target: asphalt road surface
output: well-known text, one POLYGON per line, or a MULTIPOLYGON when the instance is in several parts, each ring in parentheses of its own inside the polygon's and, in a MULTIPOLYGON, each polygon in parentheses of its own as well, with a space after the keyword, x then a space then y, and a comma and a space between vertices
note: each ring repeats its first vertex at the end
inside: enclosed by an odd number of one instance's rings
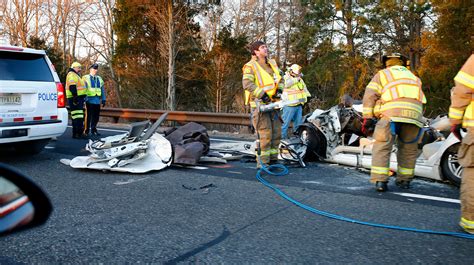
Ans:
MULTIPOLYGON (((9 153, 1 155, 0 160, 16 167, 28 175, 48 192, 54 206, 54 211, 49 221, 43 226, 0 238, 0 264, 152 263, 263 264, 287 263, 332 264, 474 264, 474 240, 372 227, 337 220, 315 214, 291 204, 255 179, 255 164, 233 161, 227 164, 204 164, 194 168, 170 167, 163 170, 144 174, 131 174, 74 169, 59 162, 63 158, 71 159, 79 155, 87 155, 84 146, 86 141, 71 139, 69 128, 66 134, 48 145, 46 151, 34 156, 21 156, 9 153)), ((389 186, 391 192, 377 193, 368 181, 370 175, 352 168, 313 162, 306 168, 290 167, 288 175, 280 177, 264 175, 267 180, 293 198, 320 210, 367 222, 441 231, 462 232, 457 224, 459 216, 459 190, 448 184, 419 179, 415 180, 410 190, 400 190, 391 182, 389 186)), ((99 130, 106 135, 117 134, 116 130, 99 130)))

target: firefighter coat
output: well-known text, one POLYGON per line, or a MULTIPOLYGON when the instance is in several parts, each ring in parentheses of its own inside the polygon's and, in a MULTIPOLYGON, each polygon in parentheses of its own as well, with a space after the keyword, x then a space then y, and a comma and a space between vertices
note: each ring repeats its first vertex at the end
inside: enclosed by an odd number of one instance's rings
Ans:
POLYGON ((369 118, 383 116, 388 117, 395 122, 409 123, 417 125, 419 127, 423 127, 422 118, 423 104, 426 104, 426 98, 422 90, 421 80, 404 66, 392 66, 379 71, 373 78, 366 88, 363 100, 363 114, 364 118, 369 118))
POLYGON ((462 123, 463 128, 474 128, 474 55, 471 55, 458 73, 454 78, 456 86, 454 88, 452 92, 451 101, 451 105, 449 109, 449 116, 451 124, 458 124, 462 123))
POLYGON ((278 88, 282 89, 284 85, 280 83, 281 77, 280 71, 275 61, 273 60, 268 60, 268 64, 270 65, 272 71, 272 75, 259 64, 256 59, 252 58, 249 62, 244 65, 242 69, 243 73, 243 86, 245 90, 245 105, 248 105, 250 103, 251 108, 256 108, 255 99, 261 99, 265 93, 270 97, 276 94, 278 88))

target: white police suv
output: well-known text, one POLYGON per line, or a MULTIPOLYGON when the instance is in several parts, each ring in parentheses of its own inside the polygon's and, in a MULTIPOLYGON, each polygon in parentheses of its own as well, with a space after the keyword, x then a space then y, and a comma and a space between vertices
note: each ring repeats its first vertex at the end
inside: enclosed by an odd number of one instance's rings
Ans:
POLYGON ((65 105, 65 96, 64 89, 54 68, 45 51, 12 46, 0 46, 0 144, 13 146, 18 152, 32 154, 39 153, 51 138, 60 136, 66 131, 68 120, 68 114, 65 105))

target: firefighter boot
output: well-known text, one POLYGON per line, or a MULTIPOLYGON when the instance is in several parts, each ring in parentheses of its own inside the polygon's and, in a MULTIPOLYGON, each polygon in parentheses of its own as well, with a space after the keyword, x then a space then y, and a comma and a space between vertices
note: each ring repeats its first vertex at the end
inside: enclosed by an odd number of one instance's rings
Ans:
POLYGON ((410 187, 410 181, 402 180, 397 180, 395 183, 399 188, 404 189, 409 189, 410 187))
POLYGON ((389 182, 376 181, 375 188, 376 186, 376 191, 381 192, 386 192, 384 191, 388 190, 388 186, 387 183, 389 182))

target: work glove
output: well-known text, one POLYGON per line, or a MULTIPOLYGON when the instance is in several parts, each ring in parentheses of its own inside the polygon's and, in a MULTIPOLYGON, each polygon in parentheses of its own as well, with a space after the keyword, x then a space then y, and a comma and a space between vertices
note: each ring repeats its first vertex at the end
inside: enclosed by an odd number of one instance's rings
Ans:
POLYGON ((363 134, 367 136, 373 128, 375 124, 375 120, 372 118, 364 118, 363 121, 361 130, 363 134))
POLYGON ((461 133, 462 125, 460 124, 453 124, 452 126, 451 124, 451 128, 450 130, 453 135, 460 141, 462 141, 462 137, 461 133))
POLYGON ((73 105, 78 105, 78 101, 77 97, 73 97, 72 99, 73 105))
POLYGON ((261 98, 262 102, 265 103, 269 103, 271 102, 271 98, 267 95, 269 94, 264 93, 264 94, 261 98))
POLYGON ((106 101, 104 100, 102 100, 102 107, 105 107, 106 101))

